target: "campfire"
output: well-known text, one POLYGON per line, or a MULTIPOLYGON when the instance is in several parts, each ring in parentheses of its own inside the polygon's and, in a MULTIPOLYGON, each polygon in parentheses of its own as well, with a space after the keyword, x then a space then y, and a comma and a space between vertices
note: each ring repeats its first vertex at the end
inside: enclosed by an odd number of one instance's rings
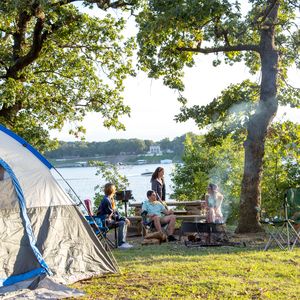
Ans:
POLYGON ((183 222, 181 228, 181 235, 187 233, 188 233, 187 238, 188 238, 185 242, 186 247, 207 247, 228 246, 233 246, 240 245, 240 243, 234 243, 229 241, 229 238, 225 230, 225 223, 189 222, 183 222))

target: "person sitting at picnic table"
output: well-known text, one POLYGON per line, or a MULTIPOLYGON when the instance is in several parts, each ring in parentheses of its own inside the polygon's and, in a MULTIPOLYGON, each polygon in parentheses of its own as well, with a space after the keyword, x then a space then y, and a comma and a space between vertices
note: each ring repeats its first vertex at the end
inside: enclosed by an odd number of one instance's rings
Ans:
POLYGON ((150 191, 147 191, 147 196, 148 200, 143 203, 142 208, 142 212, 147 212, 147 218, 154 222, 155 227, 158 232, 162 232, 162 228, 161 224, 168 224, 167 232, 168 234, 168 240, 169 242, 173 241, 177 241, 177 240, 174 236, 176 218, 172 210, 167 210, 163 204, 159 201, 157 199, 156 192, 152 190, 148 190, 150 191))
POLYGON ((104 187, 104 191, 105 195, 102 200, 100 204, 97 212, 97 216, 101 218, 101 219, 105 221, 107 227, 110 228, 118 227, 118 249, 128 249, 134 247, 126 242, 127 228, 130 224, 130 221, 126 218, 120 216, 118 211, 117 211, 115 202, 114 197, 116 193, 116 189, 115 185, 111 183, 107 183, 104 187))
POLYGON ((205 196, 205 200, 207 208, 207 222, 210 223, 222 223, 223 221, 223 216, 221 210, 221 205, 223 201, 223 195, 218 191, 218 187, 216 184, 210 183, 208 186, 207 194, 205 196))

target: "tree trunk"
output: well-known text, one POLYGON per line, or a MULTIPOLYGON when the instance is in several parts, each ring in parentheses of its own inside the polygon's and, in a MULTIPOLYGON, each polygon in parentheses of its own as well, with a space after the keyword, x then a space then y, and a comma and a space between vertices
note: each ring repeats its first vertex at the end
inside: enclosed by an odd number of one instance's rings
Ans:
POLYGON ((236 229, 236 233, 258 232, 262 230, 259 220, 259 216, 261 200, 260 184, 262 173, 265 142, 268 128, 277 112, 278 104, 276 97, 277 91, 278 57, 278 53, 275 48, 274 41, 275 34, 274 25, 278 10, 278 4, 275 4, 270 12, 268 20, 265 23, 261 32, 260 50, 260 54, 262 69, 261 68, 262 77, 260 91, 260 100, 255 113, 248 123, 247 130, 247 138, 244 143, 245 155, 244 172, 242 181, 241 192, 239 220, 238 226, 236 229))

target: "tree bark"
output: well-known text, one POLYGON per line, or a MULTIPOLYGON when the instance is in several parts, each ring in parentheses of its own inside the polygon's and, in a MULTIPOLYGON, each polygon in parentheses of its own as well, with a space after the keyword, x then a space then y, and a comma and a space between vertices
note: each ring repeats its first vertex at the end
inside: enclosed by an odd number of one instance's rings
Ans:
POLYGON ((247 130, 247 138, 244 143, 245 155, 244 172, 242 181, 240 205, 239 222, 235 232, 239 233, 256 232, 263 231, 259 221, 259 216, 261 201, 261 194, 260 187, 263 165, 263 160, 265 148, 264 146, 268 128, 277 112, 278 104, 276 96, 277 92, 278 58, 278 51, 276 50, 274 41, 275 35, 275 29, 274 29, 278 11, 278 1, 268 1, 271 8, 265 22, 261 26, 260 51, 261 64, 262 66, 261 71, 262 77, 260 91, 260 100, 255 113, 248 123, 247 130))

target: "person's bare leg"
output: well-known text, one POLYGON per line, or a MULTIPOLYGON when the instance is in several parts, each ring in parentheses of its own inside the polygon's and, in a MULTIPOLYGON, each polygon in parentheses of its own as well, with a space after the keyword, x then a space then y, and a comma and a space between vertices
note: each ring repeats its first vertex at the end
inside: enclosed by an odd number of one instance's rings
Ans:
POLYGON ((160 217, 159 216, 155 216, 151 218, 154 223, 154 225, 157 231, 162 232, 161 224, 160 219, 160 217))
POLYGON ((169 216, 162 217, 160 220, 160 221, 163 225, 163 223, 168 223, 168 230, 167 228, 168 235, 173 235, 174 231, 175 231, 175 227, 176 219, 175 215, 167 215, 169 216))
POLYGON ((210 207, 209 206, 208 217, 208 223, 214 223, 215 221, 215 212, 214 208, 210 207))
POLYGON ((223 216, 221 210, 217 208, 215 208, 215 222, 223 223, 223 216))

